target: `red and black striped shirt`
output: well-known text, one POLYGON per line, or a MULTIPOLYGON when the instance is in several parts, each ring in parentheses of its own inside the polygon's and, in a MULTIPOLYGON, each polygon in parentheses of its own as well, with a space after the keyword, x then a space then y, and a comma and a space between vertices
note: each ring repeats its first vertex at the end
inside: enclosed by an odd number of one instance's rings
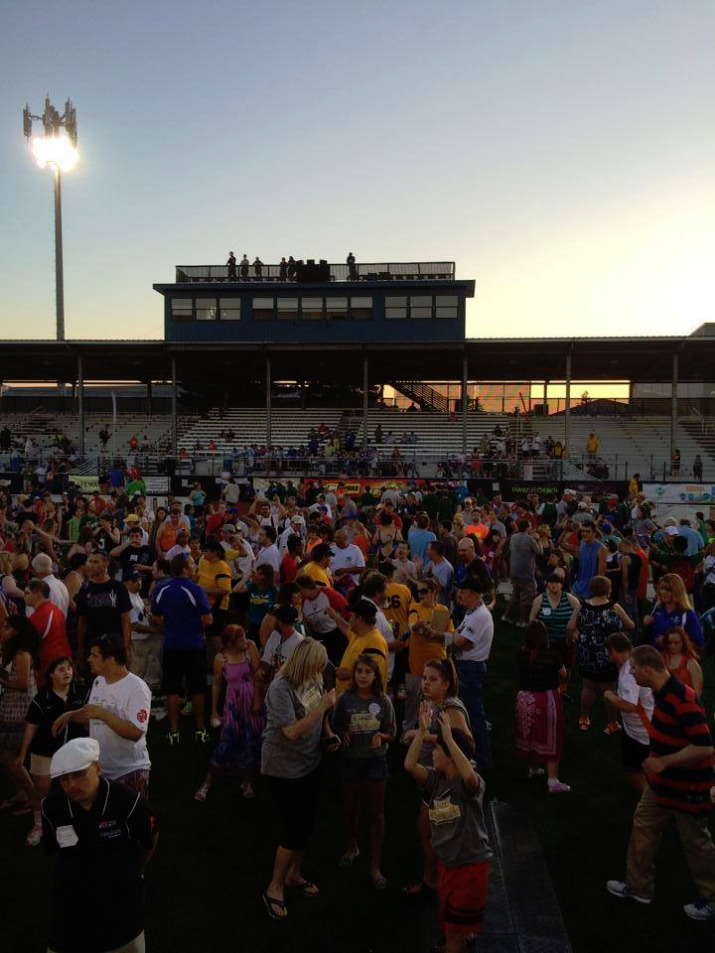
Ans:
POLYGON ((670 766, 660 774, 649 774, 647 780, 655 795, 656 803, 662 807, 694 815, 706 814, 711 806, 709 792, 713 782, 713 759, 711 751, 712 741, 704 709, 694 690, 672 675, 660 691, 653 691, 655 706, 649 731, 651 754, 661 757, 675 753, 690 745, 706 748, 702 759, 685 766, 670 766))

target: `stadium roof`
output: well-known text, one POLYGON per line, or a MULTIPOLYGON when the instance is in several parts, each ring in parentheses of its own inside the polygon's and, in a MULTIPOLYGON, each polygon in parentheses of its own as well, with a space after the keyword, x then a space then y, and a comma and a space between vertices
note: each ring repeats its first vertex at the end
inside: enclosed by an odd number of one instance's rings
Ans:
POLYGON ((395 380, 461 380, 463 355, 467 355, 470 381, 562 380, 565 376, 567 354, 571 354, 571 379, 583 381, 613 380, 670 381, 675 352, 678 356, 679 381, 712 381, 715 376, 715 339, 692 337, 655 337, 471 339, 449 343, 380 343, 313 346, 263 343, 182 343, 159 340, 69 341, 0 341, 0 381, 74 381, 77 376, 77 360, 81 355, 84 380, 170 380, 172 358, 176 359, 177 377, 187 387, 198 389, 209 380, 216 385, 223 376, 262 380, 265 373, 265 358, 270 355, 272 379, 332 380, 361 384, 364 356, 368 357, 371 383, 389 383, 395 380))

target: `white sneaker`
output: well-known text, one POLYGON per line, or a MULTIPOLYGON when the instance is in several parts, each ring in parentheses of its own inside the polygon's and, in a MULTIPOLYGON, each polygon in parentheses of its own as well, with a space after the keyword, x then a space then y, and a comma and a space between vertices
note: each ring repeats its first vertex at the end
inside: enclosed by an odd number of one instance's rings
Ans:
POLYGON ((702 921, 706 921, 715 919, 715 903, 709 901, 702 897, 691 904, 684 905, 683 909, 686 916, 692 919, 702 921))
POLYGON ((637 894, 623 881, 613 880, 608 880, 606 886, 607 891, 618 898, 630 898, 642 904, 648 905, 652 902, 652 898, 637 894))

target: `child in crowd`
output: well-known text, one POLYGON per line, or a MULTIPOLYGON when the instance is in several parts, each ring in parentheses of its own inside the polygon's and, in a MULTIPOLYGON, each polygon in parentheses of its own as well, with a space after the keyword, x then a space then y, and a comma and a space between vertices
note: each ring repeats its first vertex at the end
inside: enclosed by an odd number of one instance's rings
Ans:
POLYGON ((341 739, 344 748, 343 771, 343 790, 348 847, 338 863, 341 868, 350 868, 359 854, 357 838, 361 800, 366 802, 369 816, 371 853, 370 862, 370 878, 373 889, 384 890, 388 884, 380 869, 385 826, 384 805, 386 782, 388 776, 387 745, 394 740, 396 729, 395 713, 389 697, 384 694, 380 669, 373 655, 363 654, 355 661, 350 688, 339 697, 331 726, 341 739))
POLYGON ((487 892, 489 863, 492 853, 489 845, 483 813, 484 782, 477 773, 471 760, 474 753, 474 742, 466 732, 453 728, 445 711, 440 715, 437 741, 433 751, 433 768, 426 767, 419 763, 420 748, 429 732, 432 715, 430 704, 424 702, 420 707, 420 722, 405 759, 405 768, 421 786, 428 804, 432 847, 438 858, 438 889, 440 921, 446 932, 445 953, 464 953, 467 935, 482 932, 487 892))

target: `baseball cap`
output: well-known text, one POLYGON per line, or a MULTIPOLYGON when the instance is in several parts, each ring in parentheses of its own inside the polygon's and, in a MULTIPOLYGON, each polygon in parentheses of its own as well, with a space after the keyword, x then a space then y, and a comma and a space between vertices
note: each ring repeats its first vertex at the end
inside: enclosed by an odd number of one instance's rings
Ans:
POLYGON ((237 530, 235 525, 228 523, 226 523, 220 528, 225 532, 231 533, 232 534, 236 534, 237 530))
POLYGON ((290 522, 299 524, 300 525, 305 525, 305 521, 304 517, 300 514, 295 513, 290 518, 290 522))
POLYGON ((140 517, 134 513, 129 513, 125 518, 125 523, 140 523, 140 517))
POLYGON ((142 574, 138 570, 134 569, 129 569, 124 571, 123 576, 123 582, 140 580, 142 578, 142 574))
POLYGON ((665 533, 668 535, 679 535, 677 527, 672 525, 670 525, 665 528, 665 533))
POLYGON ((66 743, 52 756, 50 768, 50 776, 54 779, 70 773, 81 771, 87 768, 92 764, 99 761, 100 751, 99 743, 95 739, 89 738, 77 738, 66 743))

